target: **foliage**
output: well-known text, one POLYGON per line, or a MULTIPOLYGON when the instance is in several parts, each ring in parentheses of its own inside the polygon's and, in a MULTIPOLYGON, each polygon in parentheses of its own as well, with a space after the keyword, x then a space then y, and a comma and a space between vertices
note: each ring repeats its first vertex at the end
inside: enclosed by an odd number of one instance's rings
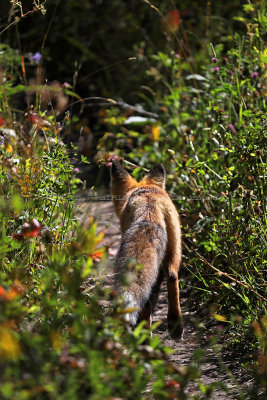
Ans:
MULTIPOLYGON (((140 325, 133 333, 124 321, 121 307, 116 311, 104 310, 101 301, 112 301, 113 295, 97 277, 97 265, 104 255, 104 248, 100 246, 104 233, 97 233, 96 224, 91 217, 82 227, 75 219, 72 211, 77 181, 69 161, 65 145, 60 141, 57 126, 42 116, 43 126, 38 128, 40 119, 35 116, 34 123, 28 127, 26 123, 16 121, 16 131, 6 127, 1 129, 4 136, 1 146, 1 204, 0 211, 1 229, 0 344, 1 386, 0 391, 2 399, 69 399, 82 398, 103 399, 115 396, 131 399, 135 396, 139 397, 153 377, 153 390, 156 394, 162 392, 166 374, 172 374, 174 380, 180 378, 178 373, 167 361, 168 349, 161 344, 157 337, 150 339, 150 333, 140 325)), ((3 123, 7 126, 8 121, 3 119, 3 123)))
POLYGON ((121 115, 117 110, 105 111, 104 121, 107 132, 98 143, 99 157, 104 158, 103 149, 122 157, 137 176, 156 163, 163 162, 169 171, 168 184, 172 197, 180 209, 184 236, 185 264, 196 279, 205 304, 210 303, 211 317, 223 323, 227 329, 227 344, 232 343, 238 350, 241 345, 247 355, 259 345, 252 336, 251 324, 266 314, 266 147, 267 131, 266 108, 266 50, 263 43, 266 33, 266 19, 264 8, 245 7, 248 17, 240 18, 248 30, 245 36, 234 33, 232 49, 226 50, 222 43, 210 46, 210 57, 198 73, 192 72, 184 57, 170 49, 168 53, 161 52, 150 56, 150 67, 147 72, 157 83, 159 89, 147 98, 147 102, 158 106, 153 120, 124 117, 123 126, 118 133, 121 115))
POLYGON ((246 398, 255 398, 266 384, 266 86, 266 12, 262 1, 240 7, 239 0, 217 4, 217 18, 212 1, 205 3, 206 17, 198 2, 185 2, 179 11, 167 2, 134 1, 130 2, 63 2, 50 0, 46 2, 13 2, 7 24, 2 31, 5 42, 0 45, 0 221, 1 225, 0 258, 0 392, 3 399, 149 398, 151 392, 155 398, 187 399, 186 388, 190 382, 197 381, 202 394, 193 398, 208 398, 217 387, 227 390, 221 382, 207 386, 198 378, 204 351, 197 350, 187 367, 181 368, 168 361, 169 350, 141 324, 133 332, 124 321, 122 306, 114 293, 103 284, 98 272, 105 254, 102 244, 103 232, 99 232, 92 217, 83 224, 76 219, 73 209, 76 193, 81 184, 70 161, 70 149, 62 141, 64 133, 72 131, 74 123, 89 141, 93 134, 84 121, 66 111, 75 96, 81 104, 79 93, 102 94, 100 108, 95 116, 94 137, 98 136, 96 160, 108 164, 113 157, 123 159, 136 177, 156 163, 163 162, 168 170, 168 189, 180 211, 184 236, 184 263, 193 277, 181 284, 195 287, 194 295, 211 308, 207 325, 217 333, 211 335, 209 345, 216 349, 218 341, 227 343, 234 350, 242 349, 244 362, 257 355, 250 367, 255 381, 246 398), (129 77, 129 64, 117 62, 133 56, 137 58, 129 77), (45 83, 45 74, 61 81, 45 83), (226 27, 222 17, 235 16, 226 27), (43 35, 36 40, 36 23, 43 35), (104 73, 91 79, 92 74, 99 69, 104 73), (133 107, 124 102, 129 100, 139 102, 133 107), (61 114, 65 115, 62 124, 56 119, 61 114), (31 29, 26 21, 33 14, 31 29), (79 86, 77 77, 80 72, 83 77, 79 86), (73 50, 66 53, 64 43, 73 50), (88 46, 88 32, 93 34, 88 46), (61 76, 53 76, 56 68, 61 76), (115 56, 112 49, 116 41, 115 56))

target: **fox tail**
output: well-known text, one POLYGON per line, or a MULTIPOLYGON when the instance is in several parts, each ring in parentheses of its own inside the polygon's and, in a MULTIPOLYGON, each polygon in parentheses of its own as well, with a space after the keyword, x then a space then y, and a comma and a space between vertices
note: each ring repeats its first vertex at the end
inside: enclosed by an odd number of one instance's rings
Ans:
POLYGON ((124 233, 121 240, 121 244, 116 261, 117 272, 116 277, 116 285, 119 292, 123 294, 124 302, 126 309, 133 309, 126 314, 125 319, 134 327, 137 323, 140 312, 145 306, 150 299, 153 286, 156 284, 163 258, 164 258, 167 242, 167 234, 165 228, 160 225, 148 220, 135 223, 124 233), (129 270, 129 265, 134 265, 134 271, 129 270))

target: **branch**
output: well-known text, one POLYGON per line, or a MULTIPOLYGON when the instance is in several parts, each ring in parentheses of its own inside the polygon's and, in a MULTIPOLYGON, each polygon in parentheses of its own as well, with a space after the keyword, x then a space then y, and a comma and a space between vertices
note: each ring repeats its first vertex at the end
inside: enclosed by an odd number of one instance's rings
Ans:
MULTIPOLYGON (((97 97, 86 97, 88 98, 81 99, 74 102, 69 105, 61 112, 57 118, 57 121, 61 117, 63 113, 64 113, 74 105, 91 101, 104 101, 107 103, 101 103, 101 105, 112 106, 116 106, 127 110, 131 110, 141 115, 157 119, 159 117, 158 114, 146 111, 139 108, 133 106, 121 101, 117 101, 109 98, 97 97)), ((94 105, 98 105, 98 103, 94 103, 90 106, 94 105)))
POLYGON ((247 284, 242 282, 235 278, 233 278, 228 274, 222 271, 215 267, 211 264, 202 256, 195 250, 193 248, 193 250, 195 253, 199 258, 199 259, 207 265, 214 270, 215 270, 218 275, 222 275, 226 277, 232 281, 247 289, 253 293, 262 300, 267 302, 267 299, 255 291, 251 286, 247 284))

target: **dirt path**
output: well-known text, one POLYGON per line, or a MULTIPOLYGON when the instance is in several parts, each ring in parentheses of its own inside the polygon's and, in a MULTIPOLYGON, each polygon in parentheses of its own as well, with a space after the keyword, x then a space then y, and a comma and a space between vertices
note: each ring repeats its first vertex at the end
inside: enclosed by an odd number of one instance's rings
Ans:
MULTIPOLYGON (((200 397, 202 398, 218 400, 226 399, 228 400, 239 399, 237 386, 234 381, 242 382, 242 391, 249 385, 249 381, 242 376, 241 368, 237 366, 233 375, 230 379, 228 367, 231 362, 222 364, 218 359, 212 348, 208 346, 208 337, 210 332, 203 330, 205 333, 200 337, 199 331, 196 327, 196 320, 202 320, 197 310, 193 312, 187 309, 186 301, 190 288, 181 290, 181 302, 185 328, 183 339, 176 341, 171 338, 168 333, 166 315, 167 317, 167 294, 166 285, 163 285, 157 306, 153 317, 153 321, 157 321, 161 320, 162 324, 155 331, 166 345, 174 350, 169 359, 179 365, 183 365, 187 366, 192 360, 193 355, 196 350, 205 348, 205 354, 202 360, 198 378, 196 382, 188 384, 187 393, 191 396, 201 393, 199 387, 199 381, 204 385, 209 385, 213 383, 218 382, 228 388, 228 394, 218 385, 210 397, 200 397)), ((102 244, 108 247, 108 251, 110 266, 112 266, 118 249, 120 237, 120 232, 118 220, 113 210, 113 206, 108 196, 96 196, 88 191, 84 191, 79 197, 77 203, 77 215, 81 220, 91 215, 97 220, 99 231, 105 230, 105 236, 102 244)))

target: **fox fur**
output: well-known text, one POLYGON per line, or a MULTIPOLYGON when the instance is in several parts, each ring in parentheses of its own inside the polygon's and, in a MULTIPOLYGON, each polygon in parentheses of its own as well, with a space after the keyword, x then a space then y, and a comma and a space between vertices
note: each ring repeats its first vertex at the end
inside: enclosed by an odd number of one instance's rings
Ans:
POLYGON ((168 299, 168 324, 170 332, 175 336, 180 337, 183 330, 183 326, 179 298, 178 272, 181 260, 181 233, 178 213, 165 189, 165 170, 162 164, 155 167, 138 183, 117 161, 113 161, 111 169, 111 192, 115 211, 120 221, 122 237, 116 260, 116 272, 115 283, 118 290, 123 296, 126 308, 134 310, 126 315, 126 319, 133 326, 144 319, 150 327, 152 319, 152 312, 158 297, 161 283, 166 274, 167 279, 168 299), (129 281, 125 283, 127 276, 129 281))

